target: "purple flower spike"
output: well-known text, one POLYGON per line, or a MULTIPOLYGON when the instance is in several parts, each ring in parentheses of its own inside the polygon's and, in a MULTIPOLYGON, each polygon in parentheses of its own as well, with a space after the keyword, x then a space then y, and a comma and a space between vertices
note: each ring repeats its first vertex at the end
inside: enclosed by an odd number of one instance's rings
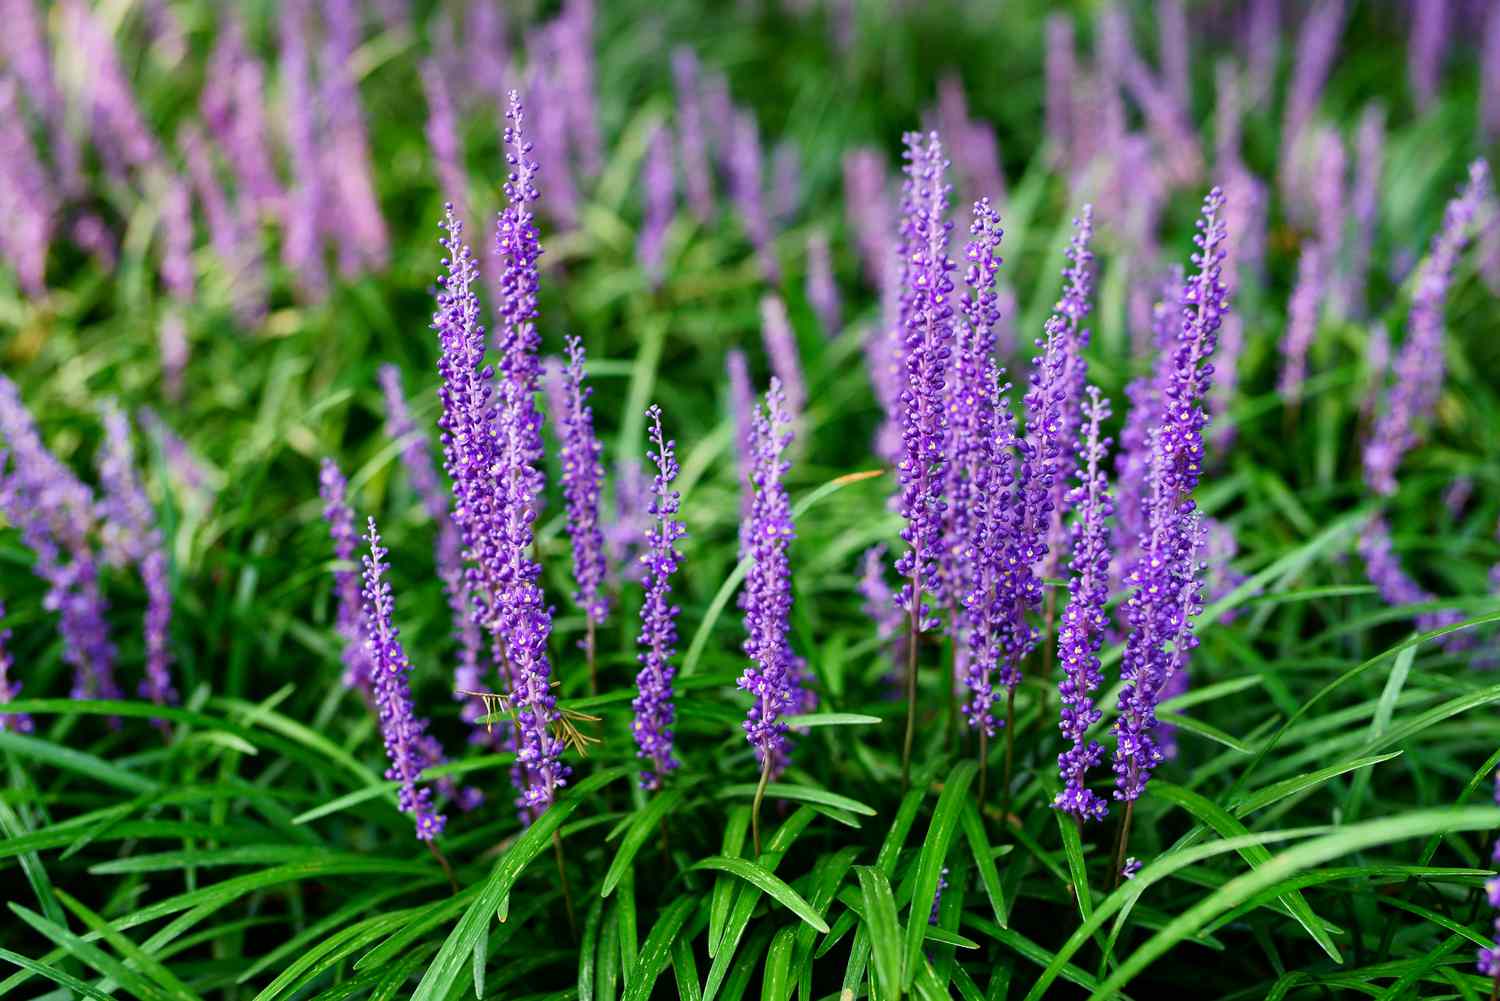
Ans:
MULTIPOLYGON (((748 482, 753 470, 752 444, 751 439, 753 419, 756 402, 746 355, 740 349, 731 349, 726 355, 726 364, 729 386, 729 411, 734 434, 735 453, 739 466, 739 478, 742 484, 748 482)), ((748 515, 748 509, 741 514, 748 515)))
MULTIPOLYGON (((1407 574, 1395 552, 1389 526, 1383 516, 1376 515, 1365 525, 1355 546, 1364 563, 1367 576, 1385 602, 1391 605, 1422 604, 1438 601, 1437 596, 1424 588, 1407 574)), ((1416 618, 1417 631, 1426 632, 1456 624, 1465 618, 1458 610, 1448 609, 1421 613, 1416 618)), ((1463 650, 1471 643, 1470 637, 1461 631, 1442 637, 1442 644, 1449 650, 1463 650)))
MULTIPOLYGON (((11 631, 6 628, 0 630, 0 706, 10 703, 19 695, 22 685, 11 680, 11 672, 14 667, 14 662, 8 647, 11 631)), ((33 731, 35 725, 28 714, 0 712, 0 732, 29 733, 33 731)), ((0 602, 0 618, 4 618, 5 610, 3 602, 0 602)))
POLYGON ((795 335, 784 302, 777 295, 767 295, 761 298, 760 307, 763 341, 775 376, 781 381, 785 391, 787 407, 794 418, 800 417, 806 409, 808 397, 795 335))
POLYGON ((1122 665, 1123 688, 1119 697, 1114 766, 1116 777, 1115 798, 1129 803, 1139 798, 1163 753, 1156 741, 1156 708, 1172 675, 1186 670, 1188 656, 1197 642, 1191 622, 1202 606, 1199 554, 1204 531, 1192 497, 1203 467, 1203 431, 1209 421, 1204 399, 1213 377, 1210 360, 1227 307, 1228 291, 1221 278, 1226 234, 1222 217, 1225 196, 1215 187, 1205 200, 1192 261, 1197 271, 1183 287, 1181 318, 1162 385, 1160 418, 1149 434, 1150 447, 1145 514, 1146 533, 1140 555, 1127 572, 1126 582, 1132 589, 1123 613, 1129 628, 1122 665))
POLYGON ((673 50, 671 60, 677 102, 678 148, 683 167, 687 201, 693 213, 700 223, 707 224, 713 217, 715 208, 699 75, 699 61, 691 48, 679 47, 673 50))
POLYGON ((1489 171, 1484 160, 1477 160, 1470 166, 1468 184, 1447 205, 1440 229, 1433 238, 1427 258, 1422 265, 1407 322, 1407 337, 1395 362, 1395 377, 1363 454, 1365 483, 1379 495, 1390 496, 1397 488, 1395 474, 1404 455, 1420 441, 1413 425, 1417 419, 1432 412, 1441 391, 1444 376, 1443 353, 1443 311, 1456 264, 1470 237, 1470 228, 1489 190, 1489 171))
POLYGON ((1491 143, 1500 135, 1500 7, 1492 7, 1486 19, 1480 61, 1481 70, 1480 91, 1480 124, 1483 133, 1491 143))
POLYGON ((653 483, 650 513, 654 523, 648 534, 648 551, 643 555, 645 600, 640 614, 642 625, 638 640, 642 667, 637 677, 638 694, 632 703, 634 714, 632 728, 638 748, 637 756, 650 764, 640 777, 643 789, 660 789, 663 778, 680 764, 672 755, 675 711, 672 700, 672 682, 676 671, 670 660, 676 654, 677 631, 675 621, 681 610, 671 602, 671 579, 682 559, 675 545, 687 534, 683 523, 675 518, 679 509, 679 493, 671 488, 679 469, 674 452, 675 443, 663 435, 660 407, 653 405, 646 413, 652 424, 650 431, 657 473, 653 483))
POLYGON ((1067 502, 1078 514, 1072 528, 1071 582, 1069 599, 1058 634, 1058 659, 1064 674, 1059 686, 1062 704, 1060 730, 1072 746, 1059 755, 1058 764, 1064 787, 1054 800, 1054 807, 1082 820, 1100 820, 1107 814, 1107 801, 1085 785, 1087 772, 1102 761, 1104 749, 1097 741, 1085 740, 1087 731, 1103 717, 1091 698, 1104 679, 1098 654, 1108 622, 1105 609, 1109 596, 1110 533, 1106 523, 1113 510, 1103 466, 1110 441, 1100 436, 1100 424, 1110 416, 1109 405, 1095 387, 1089 387, 1089 400, 1085 405, 1086 428, 1077 448, 1082 467, 1067 502))
POLYGON ((740 599, 748 636, 742 648, 751 662, 736 683, 755 698, 743 727, 762 767, 769 765, 773 777, 783 771, 788 759, 787 725, 781 716, 796 711, 803 695, 797 689, 798 670, 789 642, 792 597, 788 548, 794 535, 789 498, 782 479, 790 465, 782 458, 791 440, 790 417, 779 381, 772 379, 764 409, 756 409, 751 432, 752 471, 749 478, 754 492, 744 545, 751 564, 740 599))
POLYGON ((169 637, 172 608, 165 543, 156 524, 156 518, 136 470, 129 420, 113 401, 104 410, 105 443, 97 461, 104 493, 99 510, 105 558, 115 566, 134 565, 139 573, 148 599, 143 628, 146 657, 145 677, 139 689, 141 695, 160 705, 176 703, 178 696, 171 683, 169 637))
POLYGON ((75 669, 71 697, 85 699, 112 699, 121 697, 113 672, 116 650, 109 638, 106 616, 108 605, 100 589, 98 560, 90 542, 95 529, 96 509, 93 492, 45 447, 14 383, 0 374, 0 434, 10 449, 11 472, 3 473, 5 462, 0 452, 0 510, 20 531, 22 540, 35 554, 34 572, 48 587, 43 607, 59 613, 59 631, 63 640, 63 660, 75 669))
POLYGON ((1335 307, 1340 315, 1364 316, 1367 275, 1379 208, 1380 186, 1383 170, 1385 138, 1385 109, 1376 104, 1366 106, 1360 118, 1356 135, 1355 173, 1350 198, 1350 210, 1353 217, 1353 228, 1345 275, 1339 286, 1335 307))
POLYGON ((603 587, 606 570, 599 509, 604 470, 599 458, 602 448, 594 432, 592 410, 586 403, 592 391, 584 382, 585 354, 581 339, 571 335, 567 340, 568 364, 562 369, 563 409, 559 416, 563 486, 567 523, 572 543, 574 576, 578 588, 572 598, 595 627, 604 622, 610 609, 603 587))
POLYGON ((730 140, 726 164, 731 196, 738 210, 745 234, 756 255, 762 278, 772 286, 780 283, 780 270, 772 242, 773 234, 763 192, 763 155, 757 122, 753 114, 747 111, 735 111, 730 126, 730 140))
POLYGON ((1307 355, 1316 334, 1324 287, 1324 247, 1309 243, 1301 250, 1297 281, 1288 303, 1286 330, 1280 347, 1284 358, 1278 389, 1286 406, 1294 407, 1300 402, 1307 363, 1307 355))
POLYGON ((939 576, 944 516, 945 444, 948 431, 944 382, 955 335, 951 299, 955 264, 947 255, 948 235, 952 225, 947 218, 949 187, 943 176, 947 165, 938 135, 906 134, 906 161, 901 233, 903 348, 906 380, 901 395, 901 428, 903 449, 899 466, 900 510, 907 523, 901 535, 908 547, 895 564, 898 575, 906 580, 899 597, 918 632, 936 627, 937 619, 921 598, 930 593, 939 607, 946 602, 939 576))
POLYGON ((366 539, 370 553, 363 557, 363 615, 369 631, 366 643, 373 692, 386 751, 391 764, 385 775, 388 780, 399 782, 398 808, 414 818, 418 840, 433 841, 443 830, 446 818, 431 807, 431 790, 419 783, 422 770, 431 763, 431 752, 425 745, 426 721, 415 716, 409 686, 410 663, 400 641, 398 628, 394 624, 394 603, 390 583, 383 578, 389 568, 374 518, 369 518, 366 539))
MULTIPOLYGON (((494 465, 484 472, 499 506, 490 518, 488 547, 478 558, 488 566, 484 574, 496 583, 489 592, 495 615, 491 628, 511 677, 510 697, 517 714, 517 762, 513 777, 523 794, 517 804, 533 817, 549 807, 571 771, 560 761, 564 743, 552 730, 558 718, 547 649, 553 618, 539 584, 541 566, 531 559, 537 503, 544 481, 538 464, 542 456, 541 417, 534 404, 539 378, 537 315, 538 260, 542 252, 530 207, 536 199, 537 166, 530 158, 532 147, 523 135, 524 113, 517 93, 511 92, 504 138, 510 170, 504 189, 509 203, 500 215, 495 243, 501 263, 498 344, 501 356, 493 430, 495 445, 494 465)), ((492 418, 487 413, 479 415, 481 424, 492 418)))
POLYGON ((364 630, 361 615, 358 576, 352 568, 357 539, 353 512, 347 501, 347 481, 332 458, 323 458, 320 470, 320 495, 324 504, 323 513, 333 545, 334 558, 351 568, 338 568, 333 571, 336 607, 335 626, 343 641, 342 659, 345 666, 344 684, 368 696, 372 693, 370 667, 365 646, 364 630))
POLYGON ((1073 148, 1073 114, 1076 83, 1076 60, 1073 22, 1071 16, 1061 13, 1051 13, 1046 21, 1046 47, 1045 64, 1046 98, 1045 111, 1046 135, 1051 151, 1049 159, 1055 168, 1075 169, 1081 165, 1069 163, 1069 153, 1073 148))
POLYGON ((839 291, 835 280, 827 232, 816 228, 810 234, 807 241, 807 263, 806 294, 826 337, 836 337, 841 331, 842 327, 839 291))
POLYGON ((666 234, 674 216, 676 195, 672 137, 670 129, 664 125, 659 125, 653 130, 642 169, 643 211, 641 228, 637 240, 637 253, 652 287, 660 286, 663 274, 663 256, 666 234))
POLYGON ((1319 102, 1336 54, 1345 19, 1345 0, 1321 0, 1308 12, 1298 34, 1293 74, 1287 90, 1282 131, 1282 152, 1281 175, 1286 180, 1291 158, 1299 148, 1303 129, 1311 118, 1319 102))
POLYGON ((420 64, 420 75, 428 107, 428 116, 425 129, 426 138, 431 149, 439 184, 446 198, 460 207, 460 216, 468 216, 468 179, 464 164, 464 153, 453 97, 445 71, 436 59, 429 58, 420 64))
POLYGON ((1450 42, 1450 14, 1448 0, 1422 0, 1412 4, 1413 22, 1409 52, 1409 71, 1411 87, 1418 111, 1426 111, 1436 98, 1443 61, 1450 42))

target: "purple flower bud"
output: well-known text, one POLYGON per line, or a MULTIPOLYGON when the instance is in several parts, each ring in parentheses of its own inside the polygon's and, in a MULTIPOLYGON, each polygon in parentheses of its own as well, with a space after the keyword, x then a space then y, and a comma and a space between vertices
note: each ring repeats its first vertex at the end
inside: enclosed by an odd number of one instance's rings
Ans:
POLYGON ((740 602, 748 635, 743 648, 750 662, 737 681, 738 687, 752 695, 753 701, 743 727, 762 767, 769 766, 773 777, 781 772, 787 763, 788 727, 781 717, 798 711, 804 697, 798 686, 799 673, 789 640, 792 594, 788 549, 794 534, 790 505, 783 479, 789 464, 782 458, 791 440, 789 416, 779 382, 772 378, 764 409, 756 408, 751 433, 752 471, 749 478, 754 492, 744 543, 750 564, 740 602))
POLYGON ((9 449, 11 472, 4 473, 4 458, 0 455, 0 510, 19 530, 23 541, 35 556, 33 571, 48 587, 43 607, 59 613, 59 630, 64 642, 63 659, 75 669, 71 697, 110 699, 121 697, 113 675, 115 649, 108 636, 107 605, 99 587, 98 562, 90 541, 95 529, 96 507, 93 492, 45 447, 14 383, 0 374, 0 434, 9 449))
POLYGON ((676 654, 677 631, 675 621, 681 610, 671 600, 671 578, 680 565, 681 555, 676 546, 686 533, 683 523, 675 518, 679 510, 679 495, 671 486, 678 472, 673 441, 663 435, 660 407, 654 405, 646 412, 653 425, 650 431, 657 473, 653 483, 650 514, 654 522, 648 536, 648 550, 640 557, 645 570, 644 584, 645 598, 640 614, 642 624, 638 639, 640 668, 637 678, 638 694, 632 703, 634 714, 632 729, 638 748, 637 756, 650 764, 641 774, 642 788, 659 789, 664 777, 680 764, 672 755, 675 711, 672 700, 672 682, 676 671, 670 660, 676 654))
POLYGON ((1096 740, 1086 740, 1087 731, 1103 718, 1091 695, 1102 684, 1103 676, 1098 655, 1109 620, 1105 611, 1109 596, 1110 534, 1106 522, 1113 511, 1103 464, 1110 442, 1100 434, 1101 422, 1109 418, 1109 405, 1092 386, 1085 407, 1087 425, 1076 447, 1080 462, 1077 486, 1069 493, 1068 502, 1078 516, 1072 527, 1069 600, 1058 631, 1058 659, 1064 674, 1059 686, 1062 704, 1060 730, 1071 746, 1057 757, 1064 788, 1054 800, 1054 807, 1082 820, 1104 819, 1108 802, 1085 785, 1087 771, 1102 762, 1104 749, 1096 740))
POLYGON ((363 616, 369 632, 365 644, 369 663, 370 681, 390 768, 384 773, 389 780, 399 782, 398 808, 414 817, 417 839, 431 842, 444 830, 446 817, 433 810, 430 790, 419 783, 422 770, 430 763, 431 753, 424 745, 427 722, 414 714, 409 684, 410 663, 399 639, 399 630, 394 624, 394 603, 390 584, 383 576, 389 568, 374 518, 369 518, 365 537, 370 553, 363 557, 363 616))
POLYGON ((1407 336, 1395 364, 1395 377, 1363 453, 1366 484, 1379 495, 1388 496, 1396 492, 1395 474, 1404 455, 1420 441, 1413 423, 1433 411, 1443 384, 1443 311, 1457 261, 1468 241, 1470 228, 1489 189, 1488 166, 1482 159, 1470 165, 1468 183, 1446 206, 1443 220, 1418 277, 1407 325, 1407 336))
POLYGON ((658 125, 653 129, 642 168, 643 213, 641 226, 637 242, 637 252, 641 263, 652 286, 657 288, 661 284, 665 238, 676 209, 675 173, 671 130, 665 125, 658 125))
MULTIPOLYGON (((10 703, 19 695, 22 687, 20 683, 11 680, 11 672, 14 667, 13 658, 8 648, 11 630, 3 627, 0 631, 0 706, 10 703)), ((21 713, 8 713, 0 712, 0 732, 31 733, 35 725, 29 715, 21 713)), ((5 605, 0 601, 0 620, 5 616, 5 605)))

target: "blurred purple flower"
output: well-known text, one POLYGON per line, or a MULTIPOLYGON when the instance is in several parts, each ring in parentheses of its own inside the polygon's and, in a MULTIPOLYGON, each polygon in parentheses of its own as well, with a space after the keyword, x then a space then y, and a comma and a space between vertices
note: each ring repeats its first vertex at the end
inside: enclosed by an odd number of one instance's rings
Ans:
POLYGON ((321 5, 325 23, 324 41, 318 56, 319 83, 318 98, 323 111, 326 134, 319 146, 325 200, 319 207, 324 236, 334 242, 340 273, 347 278, 384 267, 389 255, 389 239, 374 189, 374 171, 358 88, 350 67, 361 35, 358 0, 325 0, 321 5))
POLYGON ((1443 61, 1450 43, 1450 14, 1448 0, 1417 0, 1410 5, 1413 20, 1408 51, 1410 85, 1416 107, 1419 112, 1426 111, 1436 98, 1443 61))
POLYGON ((1414 423, 1432 413, 1441 391, 1444 377, 1443 312, 1456 263, 1469 239, 1469 230, 1489 189, 1488 165, 1482 159, 1470 165, 1468 181, 1460 193, 1447 204, 1439 231, 1433 238, 1428 255, 1422 265, 1407 322, 1407 336, 1395 364, 1395 376, 1363 453, 1365 482, 1377 495, 1388 496, 1396 492, 1396 473, 1404 454, 1419 442, 1414 423))
POLYGON ((820 228, 810 231, 807 241, 807 261, 806 296, 826 337, 836 337, 842 330, 840 297, 834 274, 828 238, 825 231, 820 228))
POLYGON ((608 615, 609 603, 603 589, 606 567, 599 511, 604 469, 599 457, 603 450, 594 431, 592 410, 586 403, 593 390, 584 383, 585 352, 580 338, 571 335, 567 340, 568 363, 562 370, 563 408, 556 416, 561 444, 562 481, 568 530, 571 538, 574 576, 577 587, 573 599, 593 626, 601 625, 608 615))
POLYGON ((746 236, 755 253, 762 279, 770 284, 779 284, 780 272, 772 241, 771 221, 767 213, 762 187, 763 156, 758 127, 753 113, 738 109, 733 114, 730 129, 729 147, 725 155, 729 190, 738 212, 746 236))
POLYGON ((21 288, 28 296, 39 297, 45 294, 46 263, 59 209, 59 197, 34 146, 13 82, 0 79, 0 141, 7 154, 0 164, 0 214, 8 221, 0 231, 0 252, 15 271, 21 288))
POLYGON ((97 511, 104 557, 113 567, 136 566, 148 600, 144 619, 145 677, 138 692, 158 705, 173 704, 179 699, 171 683, 169 637, 172 607, 165 542, 156 522, 156 517, 136 469, 129 420, 113 400, 103 408, 104 442, 96 459, 103 494, 97 511))
POLYGON ((659 123, 653 128, 642 170, 641 182, 643 206, 641 227, 637 240, 637 253, 650 284, 654 287, 660 286, 663 275, 663 254, 666 234, 676 210, 675 172, 671 129, 659 123))
POLYGON ((783 385, 787 407, 794 421, 800 420, 806 409, 808 396, 795 334, 790 322, 785 305, 778 295, 768 294, 761 298, 760 311, 763 340, 773 373, 783 385))
POLYGON ((1281 344, 1283 364, 1278 383, 1278 392, 1287 407, 1295 409, 1300 402, 1306 373, 1307 353, 1316 335, 1325 287, 1325 247, 1312 243, 1304 244, 1299 260, 1298 277, 1287 306, 1287 324, 1281 344))
POLYGON ((327 283, 321 221, 329 194, 324 191, 319 137, 325 129, 314 92, 307 41, 312 10, 311 0, 290 0, 281 7, 279 28, 281 41, 280 68, 287 150, 291 171, 282 244, 282 260, 303 295, 316 301, 326 295, 327 283))
POLYGON ((333 546, 334 559, 344 565, 333 569, 334 593, 336 605, 335 627, 343 642, 341 657, 345 668, 343 683, 369 698, 372 692, 370 670, 361 615, 358 577, 353 568, 357 537, 353 511, 347 500, 347 481, 333 459, 324 457, 320 469, 320 496, 323 502, 323 514, 333 546))
POLYGON ((712 180, 699 79, 700 75, 698 58, 691 48, 680 46, 673 49, 671 59, 677 107, 677 144, 683 170, 687 201, 697 220, 705 225, 712 219, 715 209, 712 180))
POLYGON ((447 200, 458 206, 460 217, 467 219, 469 211, 468 179, 464 164, 464 153, 452 95, 444 68, 434 59, 430 58, 422 61, 419 70, 428 110, 425 134, 431 150, 439 184, 447 200))

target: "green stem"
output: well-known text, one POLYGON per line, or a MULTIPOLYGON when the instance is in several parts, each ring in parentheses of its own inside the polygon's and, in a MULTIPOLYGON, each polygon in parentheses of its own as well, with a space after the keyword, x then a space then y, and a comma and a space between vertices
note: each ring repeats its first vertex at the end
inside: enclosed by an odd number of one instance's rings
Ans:
POLYGON ((760 823, 760 809, 770 777, 771 765, 770 754, 765 754, 760 776, 753 798, 751 820, 753 845, 755 854, 758 858, 761 852, 760 823))

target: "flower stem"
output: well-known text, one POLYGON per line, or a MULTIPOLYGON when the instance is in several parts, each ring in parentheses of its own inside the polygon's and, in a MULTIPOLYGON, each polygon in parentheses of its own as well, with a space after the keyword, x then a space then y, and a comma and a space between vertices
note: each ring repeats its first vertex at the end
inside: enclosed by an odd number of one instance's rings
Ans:
POLYGON ((592 617, 586 617, 586 639, 585 643, 589 680, 589 690, 591 695, 598 695, 598 685, 596 665, 596 627, 592 617))
POLYGON ((460 893, 460 889, 453 871, 446 857, 432 840, 428 840, 426 843, 431 853, 438 862, 446 875, 454 894, 460 893))
POLYGON ((1114 874, 1112 884, 1112 889, 1118 887, 1123 878, 1122 874, 1126 854, 1133 815, 1134 799, 1127 802, 1121 824, 1114 864, 1114 874))
POLYGON ((901 786, 904 793, 910 786, 910 765, 914 734, 917 694, 917 647, 919 635, 919 594, 917 577, 914 573, 912 580, 912 596, 910 600, 908 655, 906 686, 907 714, 902 756, 902 775, 901 786))
POLYGON ((770 778, 771 766, 771 758, 769 754, 764 754, 762 768, 758 783, 753 797, 751 819, 753 845, 757 859, 761 852, 760 825, 760 808, 770 778))
POLYGON ((577 928, 570 888, 567 876, 565 863, 560 836, 555 830, 552 835, 552 840, 567 917, 572 937, 576 942, 577 936, 577 928))
POLYGON ((979 779, 977 797, 977 804, 981 819, 983 816, 984 804, 986 799, 989 753, 987 732, 982 726, 979 731, 978 750, 979 779))
POLYGON ((1003 778, 1002 801, 1002 822, 1008 822, 1014 753, 1014 711, 1015 691, 1013 687, 1008 687, 1007 692, 1006 719, 1005 723, 1006 743, 1003 778))

